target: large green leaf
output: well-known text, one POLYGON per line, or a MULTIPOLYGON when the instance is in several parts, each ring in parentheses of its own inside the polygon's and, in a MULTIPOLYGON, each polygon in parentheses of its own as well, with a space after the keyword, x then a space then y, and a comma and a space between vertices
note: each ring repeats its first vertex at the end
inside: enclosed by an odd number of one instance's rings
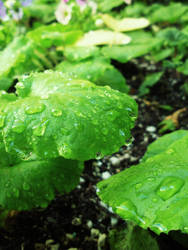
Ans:
POLYGON ((43 47, 48 48, 52 46, 57 46, 70 45, 74 43, 82 36, 83 32, 80 30, 73 30, 72 31, 71 26, 65 26, 61 24, 57 23, 52 23, 54 24, 41 26, 40 27, 33 30, 27 33, 27 37, 31 40, 43 47))
POLYGON ((34 207, 47 207, 50 201, 54 199, 56 191, 60 192, 61 194, 69 192, 78 184, 81 173, 84 165, 76 161, 68 160, 62 158, 59 158, 48 161, 39 161, 23 162, 13 166, 0 167, 0 204, 3 208, 8 209, 24 210, 28 210, 34 207))
POLYGON ((130 131, 134 124, 137 114, 137 106, 134 100, 127 95, 111 89, 110 87, 99 87, 87 81, 66 79, 58 72, 50 72, 34 74, 20 82, 16 87, 17 88, 18 100, 11 102, 4 110, 4 125, 1 129, 5 146, 7 152, 13 155, 18 155, 21 159, 28 160, 36 156, 43 159, 54 158, 60 156, 70 159, 85 160, 103 156, 117 151, 125 142, 130 136, 130 131))
POLYGON ((109 85, 111 88, 127 93, 129 89, 123 76, 115 67, 111 65, 109 60, 108 60, 102 56, 98 56, 98 57, 91 59, 85 60, 81 62, 72 62, 64 61, 58 65, 57 65, 56 69, 61 72, 64 73, 72 78, 89 80, 93 82, 98 85, 103 85, 101 86, 109 85))
POLYGON ((161 22, 178 23, 180 19, 181 21, 181 17, 187 10, 187 6, 182 4, 183 3, 172 3, 167 6, 159 5, 156 9, 150 16, 150 18, 151 22, 155 23, 156 22, 161 22))
MULTIPOLYGON (((164 151, 152 157, 147 158, 147 160, 120 173, 98 184, 99 191, 99 195, 103 201, 113 208, 114 212, 120 215, 124 219, 133 221, 144 229, 149 228, 158 234, 162 232, 167 233, 171 230, 180 230, 186 234, 188 231, 188 218, 187 214, 188 206, 188 135, 186 135, 172 143, 172 140, 168 140, 170 146, 164 151)), ((163 145, 163 140, 161 140, 161 145, 163 145)))
POLYGON ((161 41, 162 40, 158 39, 151 38, 149 41, 149 38, 146 44, 130 44, 123 46, 111 46, 102 48, 102 52, 105 56, 113 59, 118 61, 122 63, 125 63, 134 58, 142 56, 148 53, 153 49, 161 46, 161 41))

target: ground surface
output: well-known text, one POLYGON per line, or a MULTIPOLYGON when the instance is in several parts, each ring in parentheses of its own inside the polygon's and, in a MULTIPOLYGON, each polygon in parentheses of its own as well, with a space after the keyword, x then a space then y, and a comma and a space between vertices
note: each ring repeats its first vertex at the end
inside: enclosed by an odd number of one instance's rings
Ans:
MULTIPOLYGON (((7 221, 5 229, 1 229, 0 236, 0 249, 4 250, 37 249, 35 250, 49 249, 56 250, 60 249, 81 250, 110 249, 108 243, 107 236, 110 229, 115 228, 119 225, 125 225, 125 222, 120 219, 109 211, 100 201, 96 195, 96 183, 102 179, 106 178, 132 165, 137 164, 147 148, 147 145, 160 136, 158 124, 167 116, 180 109, 188 106, 186 94, 181 89, 184 79, 182 75, 177 75, 175 71, 167 71, 158 84, 151 89, 150 94, 142 98, 137 98, 138 88, 143 79, 146 74, 160 70, 160 65, 155 65, 141 59, 122 65, 115 63, 115 65, 125 75, 127 82, 131 87, 131 93, 139 105, 139 116, 136 126, 133 130, 133 141, 131 145, 124 147, 117 153, 112 156, 96 161, 89 161, 85 163, 85 170, 80 180, 79 186, 68 195, 62 196, 57 196, 56 200, 52 202, 48 208, 44 210, 34 210, 30 212, 22 212, 12 217, 7 221), (162 105, 168 105, 172 107, 172 110, 165 110, 162 105)), ((181 246, 169 236, 162 235, 157 238, 160 245, 160 249, 172 249, 173 246, 177 249, 186 249, 181 246)), ((188 110, 179 114, 179 124, 178 128, 188 129, 188 110)))

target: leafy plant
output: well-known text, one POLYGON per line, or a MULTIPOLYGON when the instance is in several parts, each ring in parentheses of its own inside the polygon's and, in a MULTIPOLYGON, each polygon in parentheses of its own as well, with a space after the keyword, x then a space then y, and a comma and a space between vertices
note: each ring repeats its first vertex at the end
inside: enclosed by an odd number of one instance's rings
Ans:
POLYGON ((19 210, 28 209, 38 206, 46 207, 54 197, 56 190, 62 193, 68 192, 77 185, 82 168, 82 164, 78 162, 106 155, 116 151, 130 138, 130 130, 134 125, 137 114, 137 107, 135 101, 127 95, 111 89, 110 87, 98 87, 90 82, 82 80, 72 80, 68 78, 64 78, 62 74, 58 72, 48 71, 50 72, 32 74, 28 77, 23 77, 16 86, 16 94, 9 94, 2 91, 0 97, 0 147, 1 157, 0 161, 1 167, 0 172, 1 178, 0 187, 1 185, 0 202, 1 206, 7 209, 15 209, 19 210))
POLYGON ((162 233, 167 233, 172 230, 180 230, 186 234, 188 222, 187 215, 187 178, 188 174, 187 165, 187 151, 188 131, 180 130, 164 136, 160 138, 150 145, 143 159, 139 165, 129 168, 98 184, 99 191, 98 193, 102 200, 112 207, 113 211, 121 216, 123 219, 131 221, 145 229, 149 228, 158 234, 162 233))

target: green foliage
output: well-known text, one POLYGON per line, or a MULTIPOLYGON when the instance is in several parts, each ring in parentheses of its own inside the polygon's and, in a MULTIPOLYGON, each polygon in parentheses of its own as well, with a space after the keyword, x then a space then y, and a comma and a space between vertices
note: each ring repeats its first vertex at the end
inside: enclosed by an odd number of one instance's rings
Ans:
MULTIPOLYGON (((96 57, 84 60, 80 62, 74 62, 64 61, 58 65, 57 65, 56 69, 61 72, 65 74, 65 75, 75 79, 82 79, 89 80, 93 82, 97 85, 103 85, 101 86, 109 85, 111 88, 127 93, 129 89, 122 74, 114 67, 110 64, 110 61, 102 56, 98 56, 96 57)), ((78 60, 77 58, 78 61, 81 55, 78 55, 78 60)), ((75 57, 78 54, 74 54, 75 57)), ((71 56, 69 53, 69 57, 71 56)), ((87 55, 86 53, 85 58, 87 55)))
POLYGON ((167 136, 153 143, 148 150, 148 152, 141 163, 126 170, 98 184, 99 191, 99 195, 103 201, 107 203, 118 214, 124 219, 132 221, 144 229, 149 228, 158 234, 162 232, 167 233, 172 230, 180 230, 185 233, 187 233, 188 224, 187 209, 187 199, 188 181, 187 183, 188 173, 188 159, 187 155, 188 141, 188 135, 187 131, 178 131, 167 136))
POLYGON ((149 75, 147 75, 145 79, 141 85, 140 84, 139 91, 139 95, 142 96, 149 93, 149 88, 155 85, 159 81, 163 74, 163 72, 156 72, 158 73, 153 73, 149 75))
POLYGON ((76 161, 68 160, 61 158, 58 158, 47 161, 43 160, 39 161, 34 161, 22 162, 18 164, 12 166, 0 167, 0 185, 1 189, 0 194, 0 202, 1 206, 7 209, 28 210, 34 207, 47 207, 50 201, 54 200, 56 191, 62 194, 70 192, 79 182, 81 171, 82 173, 83 166, 76 161), (71 172, 71 178, 69 177, 71 172))
POLYGON ((13 79, 25 73, 27 73, 33 70, 38 70, 40 66, 42 69, 42 65, 39 58, 38 54, 43 54, 43 50, 35 44, 34 44, 25 37, 21 36, 23 37, 18 37, 13 40, 1 53, 0 51, 0 90, 8 90, 8 88, 12 85, 13 79))
POLYGON ((187 6, 182 4, 180 2, 178 3, 171 3, 167 6, 159 5, 153 6, 153 11, 150 17, 151 22, 154 23, 162 22, 177 23, 181 18, 184 14, 184 13, 188 11, 188 10, 187 6))
POLYGON ((127 228, 120 228, 111 230, 109 234, 109 239, 110 249, 113 250, 138 250, 142 249, 147 250, 159 250, 158 244, 157 243, 155 239, 150 235, 148 231, 136 226, 131 223, 127 223, 127 228))
POLYGON ((129 44, 125 46, 120 46, 104 47, 102 48, 102 52, 105 56, 113 59, 118 61, 122 63, 125 63, 136 57, 140 57, 148 53, 157 46, 161 47, 161 40, 152 38, 154 39, 152 39, 148 40, 146 44, 140 43, 142 44, 129 44))
POLYGON ((110 87, 98 87, 90 82, 82 80, 72 80, 63 76, 60 72, 48 71, 44 73, 36 73, 26 77, 20 78, 20 82, 16 86, 16 94, 9 94, 4 91, 0 92, 0 152, 1 156, 0 161, 0 185, 1 189, 0 196, 0 203, 4 208, 21 210, 39 206, 46 207, 54 197, 56 191, 61 193, 68 192, 75 187, 78 182, 82 167, 76 160, 81 161, 103 156, 117 151, 125 142, 130 136, 130 130, 134 125, 137 114, 137 106, 134 100, 127 95, 111 89, 110 87))

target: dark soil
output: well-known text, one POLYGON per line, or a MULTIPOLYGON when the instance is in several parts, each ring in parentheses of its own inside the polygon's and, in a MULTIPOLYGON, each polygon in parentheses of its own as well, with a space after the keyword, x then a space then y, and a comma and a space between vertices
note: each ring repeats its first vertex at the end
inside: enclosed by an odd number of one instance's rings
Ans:
MULTIPOLYGON (((137 97, 139 87, 145 75, 152 72, 160 71, 160 65, 156 65, 140 59, 123 65, 114 62, 115 66, 121 70, 127 79, 127 83, 131 86, 131 93, 139 105, 139 115, 136 126, 132 132, 134 138, 132 144, 122 147, 118 153, 100 160, 90 161, 86 162, 84 172, 76 189, 69 194, 63 196, 59 196, 44 210, 35 210, 28 212, 21 212, 11 217, 7 220, 5 229, 1 229, 0 238, 0 249, 5 250, 25 250, 29 249, 38 250, 49 249, 56 250, 60 249, 71 250, 95 250, 110 249, 108 243, 108 234, 109 230, 118 226, 126 226, 126 223, 108 209, 99 199, 96 195, 96 183, 101 180, 126 168, 138 163, 146 150, 147 146, 159 136, 159 128, 158 124, 167 116, 178 110, 187 106, 188 102, 186 96, 181 87, 184 81, 183 76, 178 74, 174 71, 167 71, 158 84, 151 89, 150 94, 141 99, 137 97), (165 109, 160 105, 170 105, 171 111, 165 109)), ((151 234, 157 238, 161 250, 180 249, 186 249, 171 238, 171 236, 162 235, 158 236, 151 234)), ((179 125, 176 129, 188 129, 188 111, 180 113, 179 120, 179 125)))

